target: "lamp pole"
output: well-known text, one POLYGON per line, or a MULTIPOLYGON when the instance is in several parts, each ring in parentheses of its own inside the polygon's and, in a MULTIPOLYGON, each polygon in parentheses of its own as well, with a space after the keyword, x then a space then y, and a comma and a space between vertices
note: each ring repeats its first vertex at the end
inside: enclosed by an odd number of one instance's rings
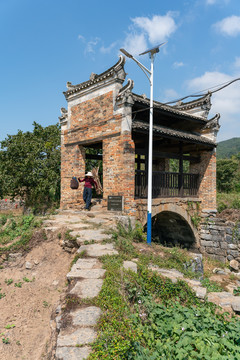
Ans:
POLYGON ((151 49, 149 49, 138 55, 143 55, 148 53, 151 60, 151 70, 148 69, 142 64, 132 55, 122 48, 120 50, 123 54, 135 61, 137 64, 147 77, 150 83, 150 102, 149 125, 149 139, 148 162, 148 181, 147 216, 147 244, 151 245, 152 215, 152 160, 153 138, 153 78, 154 62, 155 54, 159 52, 159 47, 166 43, 163 43, 158 45, 151 49))

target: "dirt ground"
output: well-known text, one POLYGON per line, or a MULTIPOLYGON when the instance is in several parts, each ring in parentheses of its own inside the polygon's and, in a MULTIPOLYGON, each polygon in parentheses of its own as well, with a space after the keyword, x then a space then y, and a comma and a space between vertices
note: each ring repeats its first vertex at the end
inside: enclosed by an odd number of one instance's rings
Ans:
POLYGON ((224 219, 226 221, 230 221, 235 222, 240 221, 240 209, 226 209, 221 212, 222 213, 217 214, 217 217, 224 219))
POLYGON ((54 342, 51 329, 51 315, 55 313, 56 308, 64 296, 66 288, 66 275, 69 270, 70 263, 74 256, 63 251, 56 236, 56 237, 50 240, 38 239, 36 246, 32 248, 28 254, 24 255, 15 262, 9 262, 7 266, 0 270, 0 359, 5 360, 37 360, 48 359, 48 353, 54 342), (31 262, 32 269, 26 269, 26 262, 31 262))

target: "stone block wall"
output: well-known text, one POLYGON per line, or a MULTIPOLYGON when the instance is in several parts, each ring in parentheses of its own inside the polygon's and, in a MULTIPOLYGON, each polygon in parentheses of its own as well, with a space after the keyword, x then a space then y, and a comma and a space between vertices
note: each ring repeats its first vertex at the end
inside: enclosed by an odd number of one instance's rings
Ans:
POLYGON ((237 260, 240 264, 240 224, 228 221, 212 216, 205 218, 201 223, 199 231, 200 235, 200 249, 201 253, 205 253, 214 259, 224 262, 233 260, 237 260))

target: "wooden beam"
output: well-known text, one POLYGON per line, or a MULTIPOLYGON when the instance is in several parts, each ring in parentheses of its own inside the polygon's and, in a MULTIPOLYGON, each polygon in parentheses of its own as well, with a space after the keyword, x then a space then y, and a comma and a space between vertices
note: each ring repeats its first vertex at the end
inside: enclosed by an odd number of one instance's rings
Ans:
MULTIPOLYGON (((161 152, 153 151, 153 157, 158 158, 163 158, 180 159, 181 154, 177 153, 165 152, 161 152)), ((182 155, 183 160, 197 163, 200 162, 200 156, 194 156, 182 155)), ((147 156, 147 153, 145 149, 140 149, 136 148, 135 150, 135 154, 139 155, 143 155, 147 156)))
POLYGON ((86 154, 86 159, 97 160, 102 160, 102 154, 86 154))

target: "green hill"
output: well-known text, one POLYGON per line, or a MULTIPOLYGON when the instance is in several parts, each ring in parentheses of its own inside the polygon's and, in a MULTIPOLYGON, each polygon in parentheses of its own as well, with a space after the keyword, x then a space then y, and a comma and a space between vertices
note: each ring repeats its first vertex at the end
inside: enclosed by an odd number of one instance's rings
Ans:
POLYGON ((231 156, 240 153, 240 138, 238 137, 219 142, 217 148, 217 157, 218 159, 231 158, 231 156))

